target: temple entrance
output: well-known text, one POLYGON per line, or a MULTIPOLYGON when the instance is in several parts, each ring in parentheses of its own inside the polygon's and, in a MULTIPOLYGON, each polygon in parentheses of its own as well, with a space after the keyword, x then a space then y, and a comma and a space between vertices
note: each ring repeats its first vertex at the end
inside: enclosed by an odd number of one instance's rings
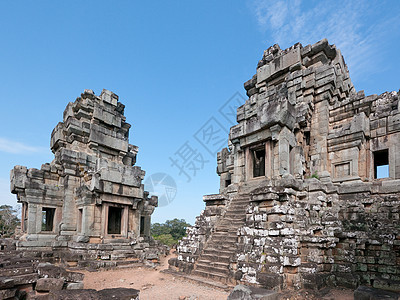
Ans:
POLYGON ((122 208, 110 206, 108 210, 108 218, 107 233, 110 234, 121 234, 121 226, 122 212, 122 208))
POLYGON ((253 157, 253 177, 258 177, 265 176, 265 150, 264 148, 262 149, 254 150, 252 151, 253 157))
POLYGON ((53 231, 53 224, 55 212, 55 208, 42 207, 42 231, 53 231))

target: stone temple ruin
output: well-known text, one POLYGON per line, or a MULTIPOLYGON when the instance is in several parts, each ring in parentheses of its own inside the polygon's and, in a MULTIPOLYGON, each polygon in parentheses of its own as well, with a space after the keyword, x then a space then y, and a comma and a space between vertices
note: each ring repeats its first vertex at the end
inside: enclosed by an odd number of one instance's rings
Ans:
POLYGON ((282 51, 277 44, 265 51, 257 66, 257 74, 244 84, 249 99, 237 111, 237 124, 230 129, 229 148, 219 151, 217 172, 220 177, 220 194, 204 196, 205 208, 178 247, 178 257, 170 260, 170 269, 227 282, 257 285, 270 289, 299 288, 320 288, 330 284, 353 288, 361 284, 391 290, 400 290, 400 106, 397 92, 366 96, 363 91, 356 92, 341 52, 326 40, 303 47, 300 43, 282 51))
POLYGON ((139 258, 157 258, 156 251, 150 247, 150 219, 158 201, 156 196, 149 197, 142 183, 145 173, 141 168, 135 165, 138 147, 128 143, 130 125, 124 115, 124 105, 118 101, 118 96, 107 90, 103 90, 100 96, 96 96, 92 90, 87 90, 73 103, 69 103, 64 112, 63 119, 52 132, 50 145, 55 157, 51 163, 43 164, 40 170, 17 166, 11 171, 11 191, 17 195, 18 202, 22 203, 22 235, 17 245, 18 249, 48 251, 67 250, 78 255, 81 259, 100 258, 105 260, 134 257, 139 258))

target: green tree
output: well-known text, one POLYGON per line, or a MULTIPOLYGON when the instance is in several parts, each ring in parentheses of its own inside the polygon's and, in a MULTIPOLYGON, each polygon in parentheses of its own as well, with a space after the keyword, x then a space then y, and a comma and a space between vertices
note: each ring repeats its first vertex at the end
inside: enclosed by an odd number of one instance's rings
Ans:
POLYGON ((186 232, 186 228, 191 225, 183 219, 178 219, 176 218, 172 220, 168 220, 164 223, 155 223, 151 225, 151 233, 154 239, 159 240, 166 245, 171 246, 178 243, 178 241, 184 236, 186 232))
POLYGON ((9 205, 1 205, 0 208, 0 236, 3 237, 9 237, 13 235, 17 226, 20 224, 20 220, 17 216, 18 211, 11 206, 9 205))
POLYGON ((161 243, 170 247, 172 247, 177 244, 178 241, 173 238, 171 234, 160 234, 162 235, 154 236, 154 239, 160 241, 161 243))

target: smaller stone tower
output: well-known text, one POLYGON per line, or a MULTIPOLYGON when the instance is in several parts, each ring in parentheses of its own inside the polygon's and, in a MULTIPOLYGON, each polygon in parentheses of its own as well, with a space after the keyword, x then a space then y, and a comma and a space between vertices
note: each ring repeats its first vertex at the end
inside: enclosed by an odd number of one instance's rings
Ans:
MULTIPOLYGON (((146 240, 150 235, 150 218, 157 204, 157 197, 149 197, 142 183, 145 173, 141 168, 135 165, 138 147, 128 143, 130 125, 124 115, 124 105, 118 101, 118 95, 104 89, 99 97, 91 90, 86 90, 76 101, 67 105, 63 115, 63 122, 58 123, 51 135, 50 147, 55 157, 51 163, 43 164, 40 170, 17 166, 11 171, 11 190, 22 204, 22 229, 24 234, 18 244, 20 248, 38 249, 75 248, 77 243, 99 244, 110 243, 135 243, 139 240, 146 240)), ((92 244, 91 249, 97 249, 92 244)))

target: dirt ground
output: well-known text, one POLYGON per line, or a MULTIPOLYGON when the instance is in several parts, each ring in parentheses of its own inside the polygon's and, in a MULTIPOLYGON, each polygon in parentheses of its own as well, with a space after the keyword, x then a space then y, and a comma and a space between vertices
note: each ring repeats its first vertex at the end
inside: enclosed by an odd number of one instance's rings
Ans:
POLYGON ((229 293, 221 290, 193 283, 179 277, 175 277, 170 274, 161 273, 160 271, 168 268, 168 260, 171 256, 161 258, 161 264, 156 269, 144 267, 124 269, 107 270, 96 272, 80 271, 85 274, 84 281, 84 288, 100 290, 100 289, 120 287, 140 289, 140 300, 189 300, 208 300, 212 299, 219 300, 226 300, 229 293))
MULTIPOLYGON (((84 281, 84 287, 87 289, 94 289, 99 290, 107 288, 113 288, 120 287, 140 289, 140 300, 221 300, 226 300, 229 293, 222 290, 191 282, 180 277, 176 277, 170 274, 161 273, 160 271, 168 268, 168 259, 174 255, 161 258, 161 264, 155 268, 142 267, 134 268, 128 268, 109 270, 104 270, 96 272, 80 271, 85 274, 84 281)), ((353 290, 341 290, 332 290, 327 294, 323 296, 316 296, 307 291, 300 291, 284 293, 280 299, 289 300, 311 299, 332 300, 353 300, 353 290)))

